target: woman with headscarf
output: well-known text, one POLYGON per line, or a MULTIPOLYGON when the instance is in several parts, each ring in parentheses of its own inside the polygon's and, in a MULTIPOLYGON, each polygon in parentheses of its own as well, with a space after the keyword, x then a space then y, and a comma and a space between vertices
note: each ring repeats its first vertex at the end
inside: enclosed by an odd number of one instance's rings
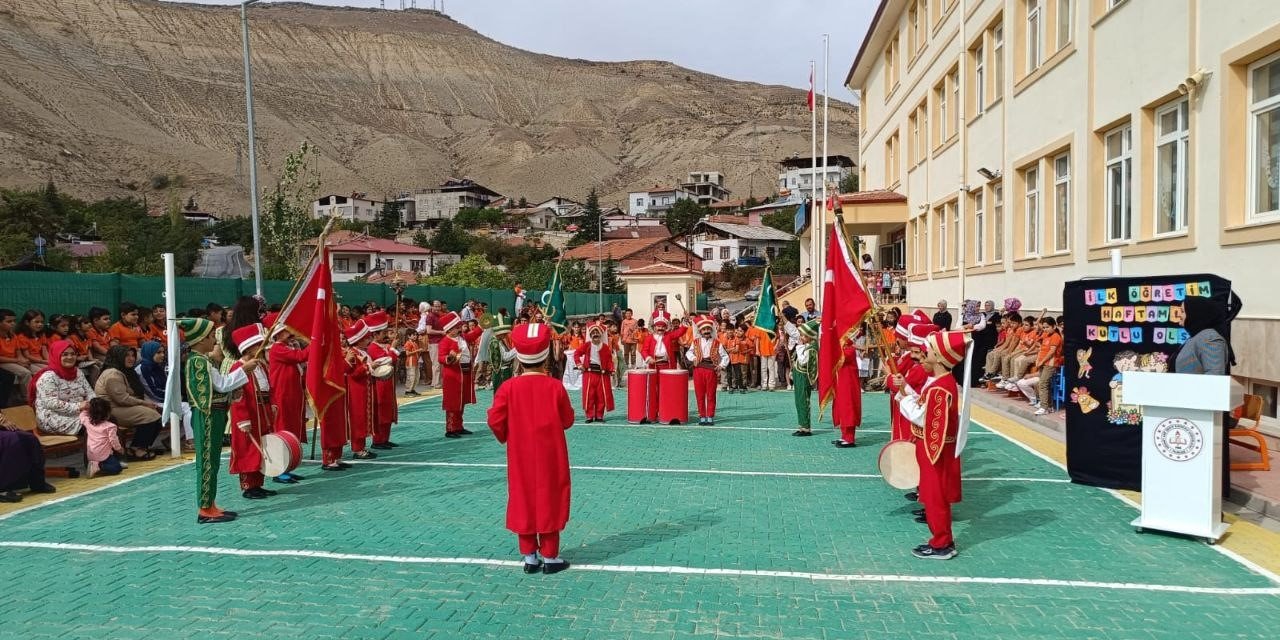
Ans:
MULTIPOLYGON (((1180 349, 1174 361, 1174 372, 1180 374, 1229 375, 1231 366, 1236 364, 1234 352, 1225 336, 1229 334, 1230 323, 1239 312, 1241 305, 1239 298, 1232 293, 1229 308, 1208 298, 1189 295, 1184 302, 1182 324, 1190 336, 1180 349)), ((1221 486, 1222 496, 1226 497, 1230 491, 1230 446, 1222 446, 1222 481, 1221 486)), ((1230 413, 1223 412, 1223 435, 1237 423, 1230 413)))
MULTIPOLYGON (((166 353, 161 342, 149 341, 142 345, 136 371, 143 384, 145 398, 161 406, 164 406, 168 372, 166 353)), ((194 451, 193 434, 191 422, 192 415, 190 405, 186 402, 181 402, 179 409, 183 431, 182 451, 194 451)))
POLYGON ((161 426, 160 414, 161 406, 145 397, 145 385, 134 369, 137 358, 137 350, 123 345, 117 345, 110 348, 104 360, 104 368, 95 385, 97 395, 105 398, 112 404, 111 419, 120 427, 133 429, 133 437, 129 447, 132 460, 152 460, 156 455, 149 449, 155 442, 161 426))
POLYGON ((35 411, 38 425, 42 432, 65 435, 78 435, 82 430, 80 414, 87 406, 88 400, 96 395, 77 365, 77 353, 69 341, 60 340, 50 346, 48 367, 36 374, 29 385, 28 401, 35 411))
MULTIPOLYGON (((994 301, 987 300, 978 314, 979 320, 971 326, 973 330, 974 365, 971 374, 971 386, 980 386, 985 373, 984 365, 987 356, 996 345, 998 340, 1000 314, 995 308, 994 301)), ((968 303, 973 302, 976 306, 976 301, 970 301, 966 301, 965 314, 961 320, 969 326, 968 303)))

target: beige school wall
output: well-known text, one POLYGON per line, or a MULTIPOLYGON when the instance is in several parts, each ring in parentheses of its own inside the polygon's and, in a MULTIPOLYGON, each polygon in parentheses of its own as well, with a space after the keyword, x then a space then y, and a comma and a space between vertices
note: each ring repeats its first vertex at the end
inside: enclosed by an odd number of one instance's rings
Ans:
POLYGON ((851 69, 847 85, 862 95, 860 157, 863 189, 891 188, 908 197, 904 217, 909 306, 931 308, 940 300, 1022 298, 1025 310, 1061 310, 1064 281, 1111 274, 1110 249, 1120 248, 1124 276, 1209 272, 1229 279, 1246 306, 1233 328, 1233 342, 1240 364, 1233 370, 1258 392, 1271 393, 1280 380, 1280 297, 1274 295, 1280 250, 1280 216, 1251 220, 1246 213, 1251 189, 1249 68, 1280 50, 1280 3, 1273 0, 1127 0, 1112 8, 1106 0, 1041 0, 886 0, 860 60, 851 69), (1187 100, 1186 227, 1169 233, 1156 234, 1157 110, 1187 100), (1132 239, 1107 241, 1106 134, 1130 127, 1132 239), (1066 157, 1066 246, 1058 246, 1055 228, 1057 207, 1055 158, 1066 157), (1028 7, 1039 7, 1044 27, 1039 65, 1029 63, 1028 7), (1193 95, 1179 93, 1179 85, 1199 70, 1208 72, 1193 95), (1028 207, 1028 169, 1038 169, 1037 204, 1028 207), (1003 234, 995 234, 996 195, 1002 196, 1003 234), (981 202, 985 232, 978 238, 975 211, 981 202), (993 181, 978 174, 979 167, 999 173, 993 181), (980 61, 985 82, 981 93, 976 88, 980 61), (1039 234, 1028 234, 1028 220, 1038 220, 1039 234), (913 32, 911 14, 925 18, 913 32), (998 67, 1004 82, 993 80, 998 67), (1002 259, 993 259, 998 242, 1002 259))

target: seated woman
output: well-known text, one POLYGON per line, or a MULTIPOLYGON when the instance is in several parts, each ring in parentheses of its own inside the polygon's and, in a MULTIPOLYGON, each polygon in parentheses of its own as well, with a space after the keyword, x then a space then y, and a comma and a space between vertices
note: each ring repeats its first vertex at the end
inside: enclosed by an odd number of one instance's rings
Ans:
POLYGON ((134 429, 133 436, 129 446, 130 460, 152 460, 156 454, 149 449, 155 442, 161 426, 159 405, 146 399, 143 384, 134 368, 137 360, 137 349, 116 344, 109 349, 103 364, 103 370, 95 385, 97 395, 106 398, 112 405, 111 418, 120 427, 134 429))
MULTIPOLYGON (((146 399, 163 407, 167 383, 168 369, 166 365, 166 353, 161 342, 149 341, 142 344, 136 371, 142 381, 146 399)), ((191 406, 186 402, 181 402, 178 408, 181 418, 183 433, 181 446, 183 451, 194 452, 191 406)))
POLYGON ((15 490, 29 487, 33 493, 51 493, 57 490, 45 480, 44 458, 40 443, 34 434, 24 431, 0 414, 0 502, 19 502, 23 497, 15 490))
POLYGON ((94 394, 83 373, 76 365, 78 357, 75 350, 69 341, 57 341, 50 346, 50 366, 38 373, 30 383, 28 401, 34 409, 40 430, 45 433, 65 435, 78 435, 83 431, 78 417, 94 394))

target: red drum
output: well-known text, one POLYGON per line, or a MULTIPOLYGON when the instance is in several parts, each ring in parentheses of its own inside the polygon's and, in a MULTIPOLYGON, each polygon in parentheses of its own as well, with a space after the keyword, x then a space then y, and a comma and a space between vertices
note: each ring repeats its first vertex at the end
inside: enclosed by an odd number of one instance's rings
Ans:
POLYGON ((301 446, 299 440, 293 433, 286 431, 269 433, 262 437, 262 453, 261 472, 268 477, 275 477, 296 469, 302 457, 301 446))
POLYGON ((648 369, 636 369, 628 372, 627 383, 628 400, 627 405, 627 421, 632 424, 650 423, 656 421, 658 416, 658 392, 657 385, 654 379, 655 371, 648 369))
POLYGON ((672 369, 659 371, 659 405, 657 414, 658 422, 662 424, 683 424, 689 421, 689 372, 682 369, 672 369))

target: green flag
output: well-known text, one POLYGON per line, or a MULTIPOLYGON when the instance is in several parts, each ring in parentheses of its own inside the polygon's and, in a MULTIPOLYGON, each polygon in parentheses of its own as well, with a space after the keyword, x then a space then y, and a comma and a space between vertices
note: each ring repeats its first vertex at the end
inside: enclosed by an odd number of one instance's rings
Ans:
POLYGON ((567 313, 565 307, 563 287, 559 272, 559 264, 558 262, 551 280, 542 296, 542 304, 544 316, 547 322, 558 331, 564 331, 567 327, 567 313))
POLYGON ((767 265, 763 275, 760 295, 758 301, 758 306, 755 318, 755 326, 767 332, 771 338, 775 337, 777 327, 776 302, 771 270, 771 265, 767 265))

